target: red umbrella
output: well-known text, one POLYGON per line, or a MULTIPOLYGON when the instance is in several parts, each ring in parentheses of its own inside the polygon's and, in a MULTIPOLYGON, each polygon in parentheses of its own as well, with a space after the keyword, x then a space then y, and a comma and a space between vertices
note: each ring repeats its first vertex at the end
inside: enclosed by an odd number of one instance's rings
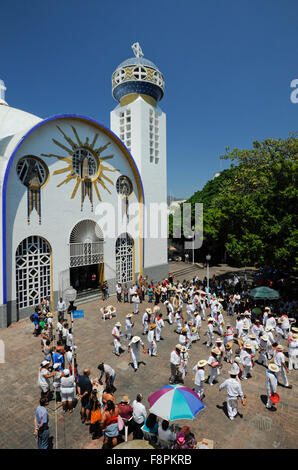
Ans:
POLYGON ((206 292, 205 292, 202 290, 198 290, 195 292, 198 292, 200 294, 205 294, 206 296, 206 292))

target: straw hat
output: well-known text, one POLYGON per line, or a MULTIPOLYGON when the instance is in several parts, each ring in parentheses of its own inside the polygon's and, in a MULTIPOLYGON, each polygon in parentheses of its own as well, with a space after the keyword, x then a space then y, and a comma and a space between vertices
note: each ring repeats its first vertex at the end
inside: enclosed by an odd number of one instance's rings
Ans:
POLYGON ((130 313, 126 315, 126 318, 130 318, 134 315, 130 313))
POLYGON ((182 346, 181 344, 176 344, 175 349, 181 350, 182 346))
POLYGON ((188 329, 187 328, 183 328, 181 331, 182 335, 183 334, 188 332, 188 329))
POLYGON ((245 325, 244 325, 242 329, 247 331, 248 329, 249 331, 249 327, 245 325))
POLYGON ((271 326, 266 326, 265 329, 266 332, 268 332, 272 330, 274 328, 271 326))
POLYGON ((247 343, 247 344, 244 345, 244 348, 247 349, 252 349, 252 346, 251 345, 247 343))
POLYGON ((121 327, 121 324, 122 323, 118 322, 114 325, 117 327, 121 327))
POLYGON ((197 328, 196 327, 192 327, 191 331, 192 333, 196 333, 197 332, 197 328))
POLYGON ((146 311, 148 314, 152 314, 152 312, 151 308, 147 308, 146 311))
POLYGON ((225 347, 226 347, 227 350, 230 350, 232 347, 232 342, 228 342, 225 347))
POLYGON ((271 310, 270 307, 265 307, 264 310, 269 311, 271 310))
POLYGON ((217 348, 215 348, 211 350, 211 352, 217 355, 220 354, 220 350, 217 348))
POLYGON ((212 317, 208 317, 207 320, 208 322, 212 321, 213 323, 214 319, 212 317))
POLYGON ((187 348, 185 346, 181 346, 181 350, 180 348, 181 352, 183 352, 183 353, 187 351, 187 348))
POLYGON ((271 363, 268 365, 268 369, 273 372, 277 372, 275 373, 279 372, 280 369, 279 368, 275 363, 271 363))
POLYGON ((256 339, 256 335, 254 333, 250 333, 249 338, 254 339, 256 339))
POLYGON ((261 335, 261 339, 266 342, 269 340, 268 336, 267 335, 263 335, 262 337, 261 335))
POLYGON ((194 311, 194 316, 196 316, 200 313, 198 311, 194 311))
POLYGON ((188 299, 187 303, 190 304, 194 303, 193 302, 193 300, 189 299, 188 299))
POLYGON ((53 317, 53 313, 49 312, 49 314, 48 312, 46 316, 49 317, 53 317))
POLYGON ((121 398, 121 402, 128 403, 129 403, 130 400, 129 399, 128 395, 123 395, 122 400, 121 398))
POLYGON ((153 313, 158 313, 160 311, 160 307, 158 306, 154 306, 153 311, 153 313))
POLYGON ((298 328, 297 327, 293 327, 290 329, 296 333, 298 333, 298 328))
POLYGON ((205 360, 200 360, 199 362, 198 360, 197 366, 200 367, 205 367, 203 366, 207 365, 207 361, 205 360))
POLYGON ((169 301, 167 299, 164 303, 164 305, 168 305, 169 303, 169 301))
POLYGON ((187 325, 188 324, 190 326, 194 325, 193 324, 193 322, 192 321, 188 321, 187 325))
POLYGON ((140 337, 136 336, 135 336, 132 338, 132 342, 135 343, 136 343, 140 341, 140 337))
POLYGON ((154 323, 150 325, 149 329, 151 330, 156 328, 156 324, 154 323))
POLYGON ((298 334, 293 334, 292 337, 293 340, 297 340, 298 338, 298 334))
POLYGON ((284 349, 285 348, 281 345, 278 345, 276 349, 278 351, 283 351, 284 349))
POLYGON ((241 363, 240 356, 239 358, 238 356, 234 358, 234 362, 239 363, 241 363))
POLYGON ((237 374, 238 373, 234 370, 230 370, 229 373, 231 375, 236 376, 237 374))

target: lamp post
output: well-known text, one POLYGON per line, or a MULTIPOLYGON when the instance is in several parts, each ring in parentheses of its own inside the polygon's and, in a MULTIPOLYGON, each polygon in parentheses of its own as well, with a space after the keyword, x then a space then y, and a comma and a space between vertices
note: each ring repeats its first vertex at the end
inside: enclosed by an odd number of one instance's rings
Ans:
POLYGON ((207 256, 206 254, 207 268, 207 289, 209 295, 209 263, 211 259, 211 255, 209 253, 207 256))
MULTIPOLYGON (((194 244, 195 234, 193 234, 192 247, 192 264, 194 264, 194 244)), ((192 230, 193 232, 195 227, 193 226, 192 226, 192 230)))
POLYGON ((64 291, 64 296, 65 300, 69 301, 68 313, 72 314, 71 315, 71 321, 72 341, 72 373, 75 380, 74 358, 74 350, 75 352, 74 343, 74 328, 73 311, 77 309, 76 308, 73 304, 76 299, 77 295, 77 291, 71 286, 64 291))

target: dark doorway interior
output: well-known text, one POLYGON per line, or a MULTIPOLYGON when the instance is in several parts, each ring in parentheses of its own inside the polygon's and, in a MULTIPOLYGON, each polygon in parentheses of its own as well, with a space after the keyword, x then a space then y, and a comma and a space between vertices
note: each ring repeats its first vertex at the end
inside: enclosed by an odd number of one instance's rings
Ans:
POLYGON ((76 289, 79 294, 86 291, 98 289, 99 285, 99 264, 93 264, 95 265, 90 265, 70 268, 70 282, 72 286, 76 289))

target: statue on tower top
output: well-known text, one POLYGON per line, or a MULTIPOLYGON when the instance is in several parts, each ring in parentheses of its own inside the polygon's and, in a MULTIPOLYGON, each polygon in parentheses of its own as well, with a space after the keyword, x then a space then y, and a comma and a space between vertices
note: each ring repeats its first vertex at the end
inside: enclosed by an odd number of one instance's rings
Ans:
POLYGON ((135 43, 131 46, 136 57, 138 58, 144 56, 144 55, 141 48, 139 43, 137 42, 135 43))

